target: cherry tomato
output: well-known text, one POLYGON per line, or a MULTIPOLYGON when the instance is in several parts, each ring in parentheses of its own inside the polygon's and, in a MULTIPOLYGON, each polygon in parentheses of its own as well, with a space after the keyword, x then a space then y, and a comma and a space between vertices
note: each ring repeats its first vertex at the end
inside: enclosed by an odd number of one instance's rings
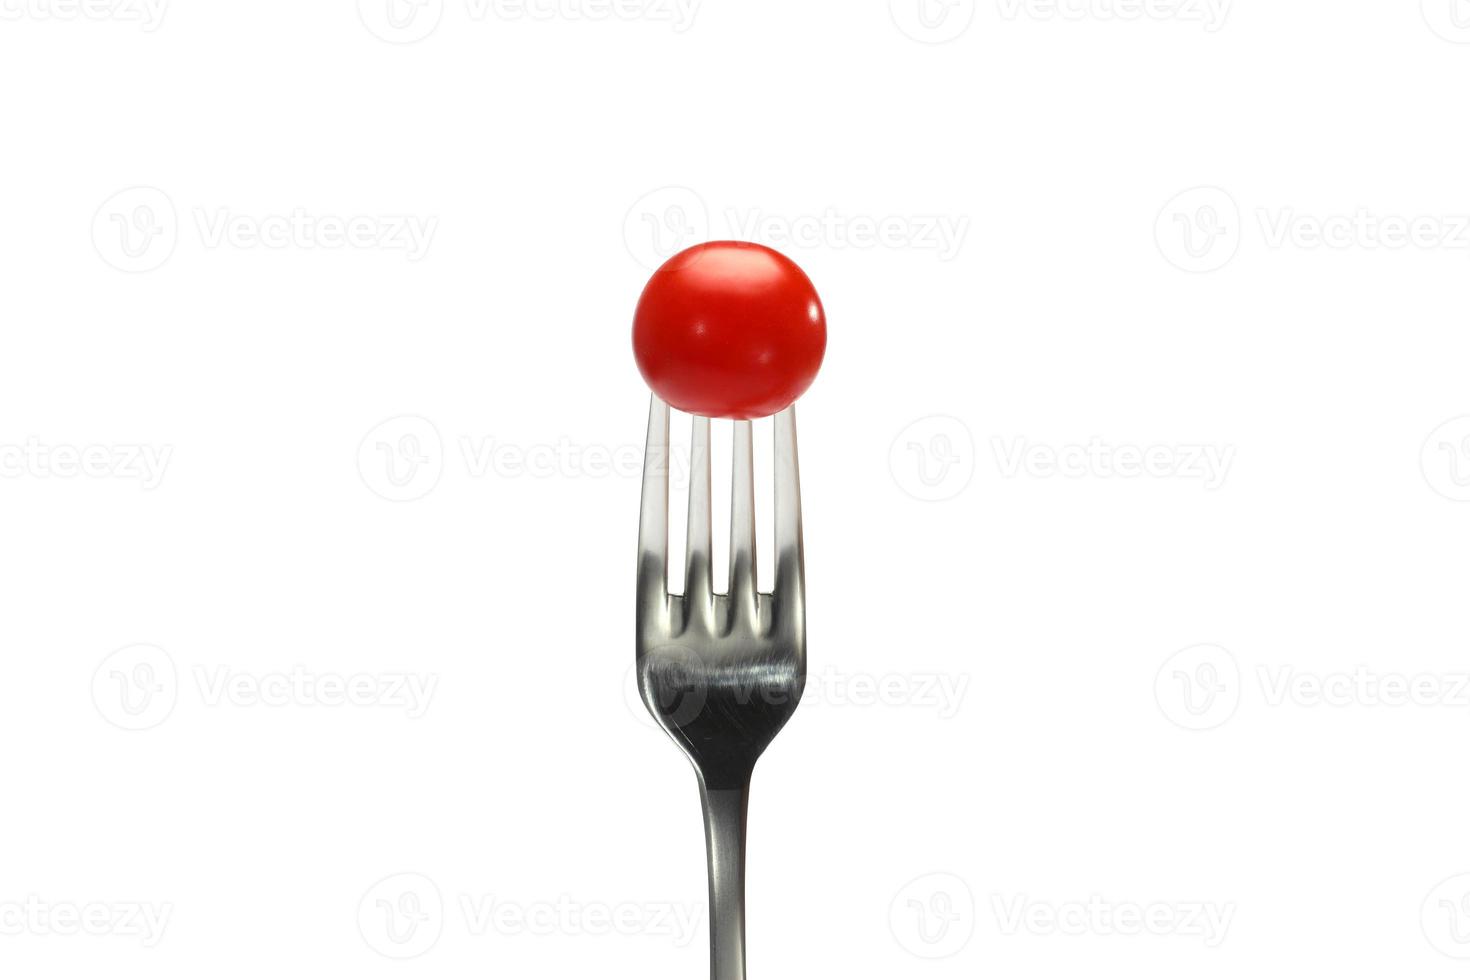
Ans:
POLYGON ((770 248, 748 242, 720 241, 693 246, 670 259, 654 273, 641 295, 634 318, 633 339, 636 362, 647 384, 661 399, 676 409, 700 416, 749 419, 771 415, 793 403, 811 385, 822 362, 827 341, 823 308, 811 281, 794 262, 770 248))

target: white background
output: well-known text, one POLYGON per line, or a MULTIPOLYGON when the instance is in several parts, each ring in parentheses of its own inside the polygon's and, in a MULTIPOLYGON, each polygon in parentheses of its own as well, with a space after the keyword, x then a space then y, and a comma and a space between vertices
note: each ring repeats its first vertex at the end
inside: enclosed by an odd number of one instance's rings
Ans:
POLYGON ((703 848, 694 779, 677 750, 643 718, 630 684, 637 476, 647 399, 628 350, 631 312, 652 263, 699 238, 753 236, 793 255, 821 290, 830 322, 828 360, 799 411, 807 534, 811 681, 806 702, 758 768, 750 821, 749 955, 753 977, 1461 976, 1470 947, 1465 761, 1470 470, 1466 83, 1470 75, 1470 9, 1463 1, 1306 3, 954 0, 835 2, 621 0, 617 7, 430 0, 390 21, 387 3, 1 0, 0 594, 6 794, 0 810, 0 972, 7 976, 701 977, 706 969, 703 848))

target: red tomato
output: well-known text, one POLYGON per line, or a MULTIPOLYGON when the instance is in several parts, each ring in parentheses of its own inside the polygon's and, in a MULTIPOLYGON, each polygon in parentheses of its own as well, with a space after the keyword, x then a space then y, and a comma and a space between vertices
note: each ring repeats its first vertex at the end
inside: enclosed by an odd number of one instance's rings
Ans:
POLYGON ((826 346, 825 315, 813 284, 794 262, 770 248, 748 242, 720 241, 693 246, 670 259, 654 273, 641 295, 634 318, 633 339, 636 362, 648 386, 664 401, 678 410, 701 416, 751 419, 772 415, 793 403, 811 384, 821 364, 826 346))

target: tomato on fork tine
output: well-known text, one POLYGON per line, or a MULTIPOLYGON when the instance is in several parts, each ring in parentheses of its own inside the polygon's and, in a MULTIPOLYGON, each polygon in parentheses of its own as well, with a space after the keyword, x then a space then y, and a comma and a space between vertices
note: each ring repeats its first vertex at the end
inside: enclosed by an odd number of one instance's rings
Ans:
POLYGON ((649 420, 639 541, 635 654, 640 695, 651 714, 694 765, 704 814, 709 886, 711 980, 745 980, 745 848, 750 782, 756 762, 795 711, 806 682, 804 571, 794 401, 810 385, 825 349, 825 323, 816 293, 798 267, 777 253, 752 244, 720 242, 685 251, 656 272, 640 300, 633 333, 639 366, 653 391, 649 420), (685 593, 681 598, 667 593, 669 406, 694 414, 685 593), (710 416, 734 418, 728 595, 714 595, 711 581, 710 416), (752 419, 774 414, 776 581, 771 595, 757 591, 752 419))
POLYGON ((793 261, 773 250, 753 243, 721 241, 697 245, 674 256, 654 273, 641 295, 634 318, 633 340, 637 364, 648 386, 670 406, 694 415, 748 420, 773 415, 790 405, 808 389, 821 365, 826 345, 825 313, 812 282, 793 261))

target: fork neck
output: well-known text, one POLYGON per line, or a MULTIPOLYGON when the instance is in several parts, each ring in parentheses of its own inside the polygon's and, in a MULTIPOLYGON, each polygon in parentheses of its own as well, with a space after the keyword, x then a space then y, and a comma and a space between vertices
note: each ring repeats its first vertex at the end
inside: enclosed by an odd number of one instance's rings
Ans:
POLYGON ((711 955, 711 980, 745 980, 745 852, 749 789, 749 773, 742 784, 719 789, 707 786, 702 775, 700 781, 701 801, 703 805, 708 860, 711 955))

